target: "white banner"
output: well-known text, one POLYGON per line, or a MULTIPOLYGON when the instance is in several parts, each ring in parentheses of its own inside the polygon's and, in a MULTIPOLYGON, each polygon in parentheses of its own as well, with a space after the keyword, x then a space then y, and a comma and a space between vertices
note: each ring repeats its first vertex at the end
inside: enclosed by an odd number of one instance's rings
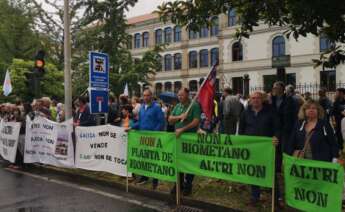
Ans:
MULTIPOLYGON (((79 168, 96 171, 103 171, 111 173, 116 175, 123 176, 127 176, 127 134, 124 130, 124 128, 108 125, 102 125, 104 126, 86 127, 76 127, 76 167, 79 168)), ((128 175, 130 178, 131 174, 128 175)))
POLYGON ((62 123, 58 123, 54 122, 42 117, 38 116, 32 121, 28 116, 26 123, 25 148, 24 155, 24 163, 40 163, 52 165, 60 167, 74 167, 74 149, 72 139, 72 134, 73 130, 72 119, 62 123))
POLYGON ((1 121, 0 126, 0 155, 5 159, 13 163, 15 162, 16 155, 17 151, 19 136, 21 124, 20 122, 9 122, 1 121))

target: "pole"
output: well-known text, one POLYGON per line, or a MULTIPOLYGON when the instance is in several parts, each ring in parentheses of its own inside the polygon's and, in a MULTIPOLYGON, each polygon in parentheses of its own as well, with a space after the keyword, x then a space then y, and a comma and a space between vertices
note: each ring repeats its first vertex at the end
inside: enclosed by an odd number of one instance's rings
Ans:
POLYGON ((177 172, 176 188, 176 204, 178 208, 181 204, 181 188, 180 184, 184 182, 180 182, 180 173, 177 172))
POLYGON ((65 101, 65 113, 66 119, 68 119, 72 117, 72 94, 71 75, 71 54, 70 33, 70 27, 69 6, 69 0, 64 0, 64 73, 65 101))
MULTIPOLYGON (((272 201, 271 211, 274 212, 275 210, 275 197, 277 194, 275 193, 276 179, 276 167, 275 169, 276 165, 276 146, 274 146, 273 167, 274 172, 272 189, 272 198, 271 203, 272 201)), ((277 186, 279 186, 278 184, 277 186)))

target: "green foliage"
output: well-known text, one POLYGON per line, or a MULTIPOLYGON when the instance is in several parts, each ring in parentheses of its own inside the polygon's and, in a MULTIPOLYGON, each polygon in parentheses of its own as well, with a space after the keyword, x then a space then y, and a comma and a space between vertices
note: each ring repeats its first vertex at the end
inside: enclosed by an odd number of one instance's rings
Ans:
MULTIPOLYGON (((160 61, 158 52, 162 49, 159 46, 145 53, 142 59, 133 59, 129 51, 126 47, 130 38, 130 37, 126 32, 127 26, 124 14, 125 10, 127 10, 129 6, 133 6, 138 0, 127 0, 123 1, 117 0, 106 0, 102 1, 90 0, 86 0, 86 8, 83 22, 88 28, 83 30, 79 35, 80 39, 78 45, 90 46, 90 40, 92 42, 92 47, 98 51, 107 53, 110 58, 110 89, 117 95, 122 93, 126 82, 129 86, 129 90, 138 90, 139 86, 139 83, 147 84, 148 77, 154 74, 156 70, 160 69, 160 61), (87 42, 89 45, 85 45, 87 42)), ((87 83, 85 75, 86 71, 84 66, 79 66, 78 70, 77 70, 73 77, 78 77, 78 83, 83 82, 84 86, 78 86, 79 92, 87 87, 87 83)))
POLYGON ((38 37, 33 28, 33 17, 30 8, 28 8, 24 2, 20 0, 1 0, 0 3, 0 67, 0 80, 3 81, 6 70, 13 58, 32 59, 39 48, 40 45, 38 37))
MULTIPOLYGON (((12 100, 15 98, 20 98, 26 100, 32 100, 31 92, 28 88, 28 83, 25 74, 31 72, 34 66, 34 61, 27 61, 20 59, 13 59, 12 63, 9 67, 13 89, 12 93, 9 98, 4 100, 12 100)), ((42 96, 55 97, 62 99, 64 95, 63 78, 63 72, 57 70, 57 68, 53 64, 47 63, 45 67, 45 73, 41 81, 41 92, 42 96)))

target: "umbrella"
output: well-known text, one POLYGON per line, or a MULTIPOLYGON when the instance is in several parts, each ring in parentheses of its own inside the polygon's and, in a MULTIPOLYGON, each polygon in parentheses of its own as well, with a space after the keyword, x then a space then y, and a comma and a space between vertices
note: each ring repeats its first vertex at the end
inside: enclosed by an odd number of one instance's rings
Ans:
POLYGON ((165 103, 172 104, 172 102, 177 101, 178 101, 178 98, 176 94, 172 92, 164 92, 159 95, 159 99, 160 99, 165 103))

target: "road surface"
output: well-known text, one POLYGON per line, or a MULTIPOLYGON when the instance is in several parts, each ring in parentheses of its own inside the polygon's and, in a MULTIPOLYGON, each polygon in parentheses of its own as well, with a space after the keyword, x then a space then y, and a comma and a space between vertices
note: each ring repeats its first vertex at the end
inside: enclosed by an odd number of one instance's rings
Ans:
POLYGON ((97 212, 108 211, 115 212, 119 211, 142 212, 146 212, 157 211, 157 208, 164 210, 164 207, 154 206, 151 207, 147 201, 133 199, 123 196, 117 192, 104 190, 98 189, 100 188, 90 187, 71 182, 30 173, 6 169, 0 166, 0 212, 65 212, 97 212))

